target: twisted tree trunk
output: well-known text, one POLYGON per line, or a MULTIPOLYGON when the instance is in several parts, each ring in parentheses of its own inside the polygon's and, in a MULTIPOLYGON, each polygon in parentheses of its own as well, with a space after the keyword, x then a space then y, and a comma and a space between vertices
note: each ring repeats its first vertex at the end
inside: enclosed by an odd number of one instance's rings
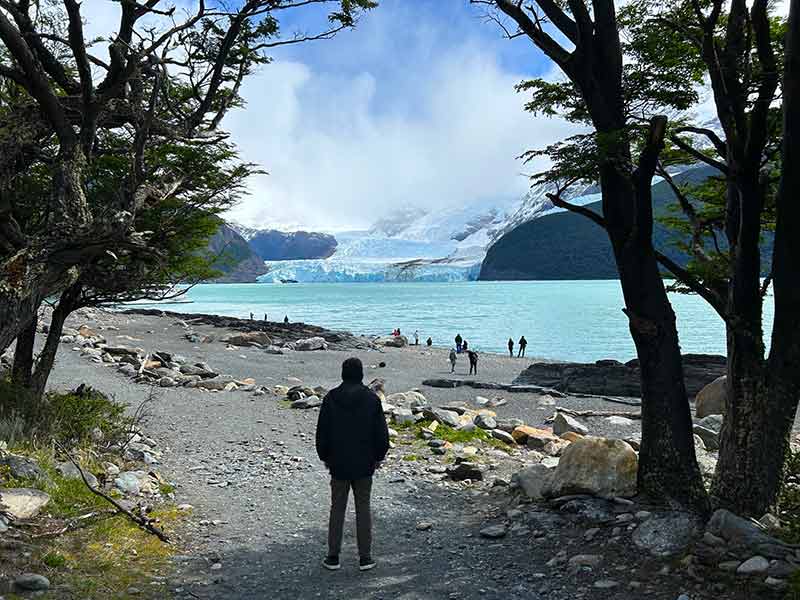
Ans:
POLYGON ((57 305, 52 314, 48 333, 45 344, 39 354, 35 369, 30 379, 29 387, 35 398, 40 399, 44 394, 49 376, 53 368, 66 318, 81 305, 79 301, 83 286, 77 281, 63 292, 57 305))
POLYGON ((17 338, 12 369, 12 382, 17 385, 23 387, 28 387, 30 384, 33 366, 33 353, 38 320, 37 316, 34 316, 23 329, 17 338))

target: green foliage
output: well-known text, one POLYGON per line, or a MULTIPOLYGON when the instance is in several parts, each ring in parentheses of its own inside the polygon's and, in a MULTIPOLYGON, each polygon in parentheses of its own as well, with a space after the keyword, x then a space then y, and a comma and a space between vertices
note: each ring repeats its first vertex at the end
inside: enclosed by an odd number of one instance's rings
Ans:
POLYGON ((9 424, 13 424, 15 431, 13 435, 9 435, 4 439, 12 443, 25 440, 49 442, 52 438, 69 444, 80 445, 88 442, 94 429, 99 428, 107 439, 113 440, 119 438, 130 424, 129 420, 125 415, 125 406, 116 402, 100 392, 91 388, 85 388, 82 393, 70 392, 65 393, 49 392, 41 400, 37 400, 25 389, 18 386, 7 380, 0 380, 0 431, 10 428, 9 424))

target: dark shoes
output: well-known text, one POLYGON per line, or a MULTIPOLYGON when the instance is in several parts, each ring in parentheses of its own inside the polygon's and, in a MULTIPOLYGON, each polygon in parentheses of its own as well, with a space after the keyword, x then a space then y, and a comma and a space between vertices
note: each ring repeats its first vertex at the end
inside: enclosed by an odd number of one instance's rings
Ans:
MULTIPOLYGON (((338 556, 327 556, 322 563, 324 567, 329 570, 339 570, 341 567, 338 556)), ((371 570, 376 566, 376 562, 370 557, 360 558, 359 570, 364 571, 371 570)))

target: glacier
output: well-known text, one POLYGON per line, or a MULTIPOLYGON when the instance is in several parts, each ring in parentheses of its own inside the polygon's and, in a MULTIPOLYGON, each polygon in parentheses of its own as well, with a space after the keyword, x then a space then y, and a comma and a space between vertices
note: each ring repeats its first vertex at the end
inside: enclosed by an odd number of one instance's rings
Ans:
MULTIPOLYGON (((289 280, 300 282, 377 282, 410 281, 449 282, 477 279, 488 248, 504 234, 520 224, 547 214, 564 210, 554 206, 547 196, 548 189, 537 185, 522 197, 514 199, 486 199, 470 204, 431 211, 415 207, 402 208, 379 220, 368 230, 335 233, 339 245, 334 254, 328 259, 267 261, 268 273, 258 278, 261 283, 278 283, 289 280)), ((575 204, 589 204, 597 199, 596 188, 587 188, 568 199, 575 204)))

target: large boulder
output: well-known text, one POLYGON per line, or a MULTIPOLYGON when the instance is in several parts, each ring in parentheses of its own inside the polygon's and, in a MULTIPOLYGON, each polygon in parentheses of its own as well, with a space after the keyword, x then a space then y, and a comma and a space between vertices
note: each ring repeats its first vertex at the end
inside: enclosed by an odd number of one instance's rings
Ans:
POLYGON ((596 437, 584 437, 572 443, 563 451, 550 486, 546 492, 547 497, 556 497, 575 494, 588 494, 603 497, 630 497, 635 495, 637 490, 637 479, 638 457, 630 445, 621 440, 596 437))
POLYGON ((701 389, 697 395, 695 401, 695 409, 697 418, 701 419, 709 415, 725 415, 726 383, 726 375, 716 379, 701 389))
POLYGON ((389 347, 402 348, 408 346, 408 340, 405 336, 399 335, 401 336, 384 336, 380 337, 375 340, 375 344, 382 346, 389 347))
POLYGON ((700 525, 695 517, 687 513, 681 512, 676 512, 649 519, 637 527, 633 534, 632 538, 636 547, 647 551, 651 554, 658 557, 665 557, 682 553, 697 535, 700 530, 700 525))
POLYGON ((48 504, 50 500, 50 496, 46 493, 39 490, 27 488, 0 488, 0 507, 14 519, 28 519, 36 516, 44 506, 48 504))
POLYGON ((272 344, 271 338, 265 332, 243 332, 229 335, 221 339, 221 341, 235 346, 268 346, 272 344))

